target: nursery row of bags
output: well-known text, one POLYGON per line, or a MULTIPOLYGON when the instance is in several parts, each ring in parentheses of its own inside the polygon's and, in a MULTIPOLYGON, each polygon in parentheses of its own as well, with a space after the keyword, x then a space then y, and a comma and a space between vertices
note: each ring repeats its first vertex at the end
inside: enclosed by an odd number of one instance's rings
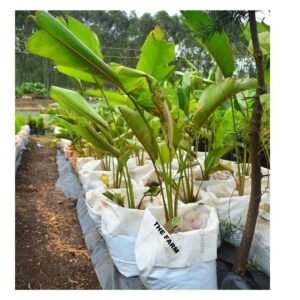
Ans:
POLYGON ((23 125, 20 130, 15 136, 15 152, 16 158, 17 158, 21 150, 23 150, 25 146, 26 146, 29 141, 30 133, 30 129, 29 125, 23 125))
MULTIPOLYGON (((69 141, 61 140, 58 145, 65 150, 66 156, 70 159, 86 193, 86 204, 90 215, 105 240, 112 259, 119 272, 128 277, 139 276, 144 285, 149 289, 217 289, 216 263, 217 253, 217 248, 220 244, 220 236, 235 245, 239 247, 246 218, 249 201, 251 178, 246 176, 245 183, 244 196, 239 196, 236 190, 236 181, 228 171, 218 171, 210 175, 208 180, 203 180, 201 170, 205 153, 198 152, 198 161, 200 165, 192 168, 193 176, 193 182, 192 186, 195 196, 195 202, 186 204, 180 200, 178 206, 178 216, 180 220, 175 230, 170 234, 164 226, 165 217, 161 193, 155 196, 147 194, 148 188, 159 181, 150 160, 145 157, 142 165, 139 157, 131 157, 127 163, 134 193, 135 209, 128 208, 127 202, 126 183, 121 180, 119 189, 114 188, 117 166, 116 160, 110 156, 97 160, 92 157, 73 157, 68 147, 69 141)), ((270 203, 269 198, 269 170, 262 168, 262 188, 263 194, 255 233, 249 256, 263 272, 269 274, 269 227, 270 223, 269 212, 270 203)), ((175 158, 172 163, 172 174, 176 179, 178 168, 178 163, 175 158)), ((232 169, 237 172, 237 163, 226 161, 232 165, 232 169)))

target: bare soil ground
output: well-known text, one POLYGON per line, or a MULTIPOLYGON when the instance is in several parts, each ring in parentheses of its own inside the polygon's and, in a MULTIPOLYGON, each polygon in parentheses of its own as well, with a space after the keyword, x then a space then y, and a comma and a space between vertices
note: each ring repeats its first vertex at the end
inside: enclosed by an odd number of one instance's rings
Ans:
POLYGON ((55 191, 55 185, 58 175, 56 161, 56 149, 49 137, 32 136, 28 146, 29 150, 24 152, 23 159, 16 175, 16 217, 15 221, 16 229, 16 250, 15 257, 16 261, 15 288, 20 289, 101 289, 86 248, 76 211, 75 203, 68 199, 61 193, 55 191), (38 143, 43 147, 38 147, 38 143))
POLYGON ((15 107, 16 111, 41 111, 42 109, 42 107, 47 108, 49 107, 47 106, 55 102, 51 99, 46 98, 40 99, 37 98, 35 99, 17 98, 15 101, 15 107))

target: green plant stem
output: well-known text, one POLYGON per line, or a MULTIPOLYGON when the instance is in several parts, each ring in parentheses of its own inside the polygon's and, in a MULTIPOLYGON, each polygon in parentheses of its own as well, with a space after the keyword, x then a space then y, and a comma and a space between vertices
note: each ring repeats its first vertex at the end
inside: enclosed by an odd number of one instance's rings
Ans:
POLYGON ((243 183, 243 172, 241 172, 240 159, 240 152, 237 144, 238 140, 236 124, 234 109, 233 101, 231 97, 230 101, 231 105, 232 115, 233 127, 235 135, 234 145, 236 153, 236 159, 238 171, 239 184, 238 191, 240 196, 242 196, 244 192, 243 183))
MULTIPOLYGON (((163 161, 161 153, 160 153, 158 145, 156 140, 152 132, 151 128, 144 115, 140 108, 135 101, 135 100, 130 94, 126 92, 127 95, 130 99, 139 113, 143 119, 146 125, 151 133, 157 149, 158 149, 158 154, 161 161, 163 161)), ((162 193, 162 196, 165 213, 166 222, 167 224, 170 220, 170 219, 167 208, 165 197, 163 190, 162 182, 160 178, 160 174, 159 173, 156 165, 155 160, 149 152, 150 158, 155 169, 156 175, 157 173, 158 178, 162 193)), ((163 164, 162 163, 163 173, 166 174, 166 172, 163 164)))
MULTIPOLYGON (((134 199, 133 188, 128 169, 127 162, 123 165, 119 159, 118 163, 119 167, 121 165, 123 169, 123 173, 126 187, 126 191, 128 200, 128 207, 131 208, 135 208, 134 201, 134 199)), ((120 134, 118 126, 115 118, 113 112, 113 110, 101 86, 95 77, 95 80, 109 108, 110 113, 112 117, 118 136, 120 136, 120 134)), ((119 180, 119 171, 117 167, 116 181, 120 188, 122 180, 122 176, 120 176, 120 183, 119 180)), ((120 147, 124 149, 124 146, 122 142, 120 147)))
POLYGON ((172 161, 171 157, 172 153, 172 148, 170 149, 169 147, 169 173, 168 180, 171 182, 168 182, 168 190, 169 188, 168 195, 168 209, 170 220, 171 220, 175 217, 173 213, 173 201, 172 186, 171 181, 172 183, 172 161))
POLYGON ((128 194, 128 207, 131 208, 135 208, 134 196, 133 192, 133 188, 129 173, 127 164, 125 164, 124 167, 126 173, 126 177, 125 175, 124 178, 126 185, 127 186, 129 191, 127 192, 127 188, 126 187, 126 191, 128 194), (127 180, 127 184, 126 182, 127 180))

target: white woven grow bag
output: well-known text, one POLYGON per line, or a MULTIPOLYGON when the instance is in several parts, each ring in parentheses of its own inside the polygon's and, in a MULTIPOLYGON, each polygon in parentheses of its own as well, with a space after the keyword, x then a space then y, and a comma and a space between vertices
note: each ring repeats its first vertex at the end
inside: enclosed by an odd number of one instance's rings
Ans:
POLYGON ((105 189, 101 188, 97 188, 86 193, 85 198, 85 202, 88 212, 89 215, 96 225, 99 226, 101 225, 101 215, 102 213, 101 196, 105 189))
POLYGON ((77 157, 76 164, 76 170, 78 174, 82 169, 84 165, 91 161, 92 161, 96 160, 92 157, 79 157, 78 159, 77 157))
POLYGON ((154 167, 151 161, 146 159, 144 165, 139 166, 138 164, 137 166, 137 158, 133 157, 135 158, 130 158, 127 162, 128 169, 131 177, 132 178, 138 182, 147 174, 150 172, 154 171, 154 167))
MULTIPOLYGON (((80 171, 79 174, 79 179, 86 193, 87 192, 97 188, 102 188, 104 189, 113 187, 113 172, 111 171, 98 171, 84 172, 80 171), (102 180, 102 176, 103 176, 108 180, 108 184, 102 180)), ((135 180, 131 179, 132 186, 135 187, 140 187, 141 185, 142 184, 138 184, 135 180)), ((121 182, 121 187, 124 188, 125 186, 125 182, 123 179, 121 182)))
MULTIPOLYGON (((214 197, 212 193, 210 193, 211 197, 203 201, 203 202, 216 208, 220 222, 220 228, 223 235, 226 234, 224 222, 229 221, 234 227, 231 235, 225 239, 237 247, 238 247, 241 241, 243 232, 241 226, 245 225, 249 203, 250 195, 220 198, 214 197)), ((249 257, 250 260, 254 260, 257 265, 262 269, 262 271, 269 275, 270 273, 270 218, 269 213, 264 211, 261 209, 258 217, 254 235, 250 250, 249 257)), ((264 203, 269 205, 269 193, 265 193, 262 197, 261 204, 262 208, 264 203)))
POLYGON ((95 159, 93 160, 88 161, 81 166, 80 172, 85 173, 89 173, 93 171, 112 171, 114 168, 116 171, 117 167, 117 162, 116 158, 111 157, 108 161, 107 163, 110 170, 105 170, 104 167, 105 161, 104 159, 96 160, 95 159))
MULTIPOLYGON (((96 213, 101 216, 101 226, 98 227, 102 236, 105 240, 110 254, 113 261, 120 273, 127 277, 138 276, 139 271, 136 265, 135 254, 135 244, 138 231, 144 214, 144 210, 136 209, 130 209, 126 207, 122 207, 109 200, 99 192, 96 200, 100 202, 98 210, 96 213)), ((148 188, 144 187, 134 188, 135 206, 137 206, 148 188)), ((143 205, 162 205, 158 197, 157 196, 151 204, 150 197, 145 197, 143 201, 147 202, 143 205)), ((111 192, 117 192, 121 194, 126 195, 126 189, 110 189, 111 192)), ((125 195, 125 204, 127 203, 127 197, 125 195)), ((89 209, 91 213, 95 212, 89 209)))
MULTIPOLYGON (((137 264, 140 271, 140 278, 144 285, 149 289, 217 289, 216 261, 217 255, 217 243, 219 228, 219 222, 215 209, 207 206, 203 206, 208 212, 207 226, 203 229, 199 229, 186 232, 181 232, 170 234, 166 231, 162 225, 164 221, 164 213, 163 208, 147 208, 144 215, 137 238, 135 251, 137 264)), ((201 205, 194 203, 179 207, 179 216, 190 210, 197 210, 201 205)))

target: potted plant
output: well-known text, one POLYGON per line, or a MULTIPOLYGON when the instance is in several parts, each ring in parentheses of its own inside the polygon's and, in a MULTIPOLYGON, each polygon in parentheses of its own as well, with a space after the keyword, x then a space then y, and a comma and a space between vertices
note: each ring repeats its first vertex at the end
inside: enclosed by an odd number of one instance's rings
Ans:
POLYGON ((36 125, 36 121, 37 123, 36 117, 33 116, 29 113, 28 112, 26 123, 29 125, 30 129, 30 134, 33 135, 31 134, 36 134, 37 132, 36 125))
POLYGON ((37 130, 37 134, 40 135, 45 135, 45 127, 43 118, 40 115, 37 119, 36 124, 37 130))
MULTIPOLYGON (((27 47, 29 51, 52 59, 60 72, 94 84, 107 103, 113 125, 109 133, 107 122, 89 106, 80 93, 55 87, 51 88, 50 95, 60 104, 80 118, 79 122, 69 123, 70 129, 93 144, 96 149, 101 149, 116 158, 121 169, 126 183, 125 198, 113 193, 106 193, 107 200, 103 200, 101 225, 107 240, 114 236, 116 232, 104 232, 108 228, 118 228, 124 233, 120 222, 109 223, 115 213, 115 208, 122 211, 122 205, 116 206, 116 202, 120 204, 126 202, 129 210, 136 210, 136 203, 127 163, 132 152, 127 148, 129 143, 126 138, 129 132, 120 130, 111 105, 102 88, 101 80, 105 79, 121 90, 123 103, 117 106, 122 118, 150 158, 159 183, 163 207, 147 209, 141 218, 133 217, 134 235, 120 235, 120 239, 127 240, 131 237, 131 246, 138 239, 135 249, 139 273, 144 283, 148 288, 156 288, 157 284, 161 288, 216 288, 216 250, 218 230, 218 219, 214 209, 195 203, 180 206, 178 188, 180 184, 175 185, 172 170, 172 161, 179 148, 188 153, 184 140, 187 132, 176 124, 175 119, 170 110, 172 100, 164 88, 164 83, 174 70, 174 44, 166 41, 162 30, 156 27, 148 36, 141 50, 141 55, 136 70, 115 64, 106 65, 99 50, 99 43, 95 35, 84 27, 86 34, 83 40, 80 32, 71 32, 84 25, 70 17, 65 25, 45 12, 37 12, 33 19, 43 29, 34 34, 29 40, 27 47), (158 118, 160 126, 159 134, 152 128, 150 120, 154 117, 158 118), (197 255, 190 246, 193 241, 199 242, 202 253, 197 255), (59 53, 50 47, 46 49, 42 43, 49 43, 49 40, 61 49, 59 53), (154 257, 161 257, 162 269, 154 257), (176 285, 173 279, 174 272, 179 276, 176 285), (188 275, 189 282, 181 279, 188 275), (151 245, 155 246, 155 251, 151 251, 151 245), (159 275, 164 277, 163 283, 159 275), (69 26, 76 23, 77 26, 69 26)), ((198 102, 192 121, 194 129, 197 131, 220 104, 233 95, 256 85, 256 80, 241 80, 234 78, 227 78, 216 83, 208 81, 198 102)), ((231 77, 233 72, 232 64, 220 61, 219 65, 224 77, 231 77)), ((232 61, 231 53, 228 54, 228 44, 226 34, 222 33, 216 47, 225 47, 225 54, 232 61)), ((182 155, 183 161, 187 160, 188 155, 182 155)), ((194 139, 188 146, 193 145, 194 139)), ((112 258, 117 258, 114 253, 112 258)), ((130 253, 132 260, 134 255, 130 253)))

